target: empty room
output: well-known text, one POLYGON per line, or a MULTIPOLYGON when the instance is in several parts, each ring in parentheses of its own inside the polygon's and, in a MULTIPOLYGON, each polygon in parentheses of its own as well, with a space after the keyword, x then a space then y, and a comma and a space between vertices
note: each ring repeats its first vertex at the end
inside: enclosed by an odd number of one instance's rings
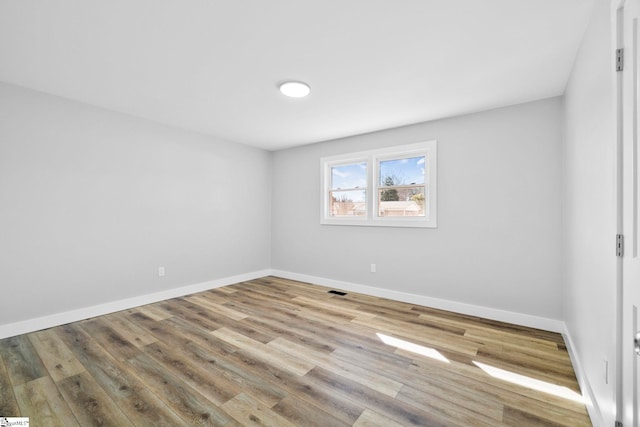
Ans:
POLYGON ((640 0, 512 0, 174 1, 0 0, 0 425, 5 426, 636 426, 640 425, 640 299, 638 134, 640 65, 637 50, 640 0))

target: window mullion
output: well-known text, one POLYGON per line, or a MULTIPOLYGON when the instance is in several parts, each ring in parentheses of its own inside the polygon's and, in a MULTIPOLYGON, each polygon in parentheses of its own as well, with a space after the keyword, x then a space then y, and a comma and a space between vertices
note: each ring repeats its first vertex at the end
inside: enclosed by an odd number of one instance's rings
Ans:
POLYGON ((371 155, 368 160, 368 183, 371 190, 368 196, 368 204, 367 219, 373 220, 376 216, 378 192, 378 183, 376 177, 378 173, 377 158, 373 155, 371 155))

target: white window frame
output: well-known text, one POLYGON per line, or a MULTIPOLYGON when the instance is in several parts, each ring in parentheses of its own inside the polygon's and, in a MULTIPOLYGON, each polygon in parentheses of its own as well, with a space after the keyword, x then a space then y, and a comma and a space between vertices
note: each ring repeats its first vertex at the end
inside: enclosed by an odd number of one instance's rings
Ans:
POLYGON ((329 225, 408 227, 437 228, 437 140, 432 140, 418 143, 359 152, 321 158, 321 215, 320 224, 329 225), (379 190, 383 188, 379 184, 379 167, 380 161, 413 157, 425 156, 425 216, 414 216, 400 217, 394 216, 384 217, 378 216, 378 198, 379 190), (336 166, 366 162, 367 166, 366 213, 363 217, 354 216, 334 217, 329 214, 330 201, 329 196, 331 189, 331 168, 336 166))

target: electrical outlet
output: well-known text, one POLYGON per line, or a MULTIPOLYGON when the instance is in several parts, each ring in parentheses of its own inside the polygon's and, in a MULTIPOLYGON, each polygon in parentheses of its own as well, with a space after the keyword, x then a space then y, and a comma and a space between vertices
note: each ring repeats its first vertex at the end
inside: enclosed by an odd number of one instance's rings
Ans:
POLYGON ((161 267, 158 268, 158 276, 161 277, 165 276, 165 268, 161 266, 161 267))
POLYGON ((376 264, 374 263, 372 263, 370 267, 371 274, 372 273, 376 273, 376 264))
POLYGON ((604 378, 605 384, 608 384, 609 382, 609 377, 608 360, 605 359, 604 362, 604 378))

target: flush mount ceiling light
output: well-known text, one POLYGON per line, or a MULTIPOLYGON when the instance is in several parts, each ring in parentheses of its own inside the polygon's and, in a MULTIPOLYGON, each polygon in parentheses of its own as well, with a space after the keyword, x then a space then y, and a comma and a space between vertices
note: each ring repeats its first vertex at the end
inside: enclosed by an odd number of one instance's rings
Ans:
POLYGON ((287 81, 280 84, 279 87, 280 92, 286 96, 296 98, 300 98, 305 97, 309 95, 311 90, 309 85, 303 82, 295 81, 287 81))

